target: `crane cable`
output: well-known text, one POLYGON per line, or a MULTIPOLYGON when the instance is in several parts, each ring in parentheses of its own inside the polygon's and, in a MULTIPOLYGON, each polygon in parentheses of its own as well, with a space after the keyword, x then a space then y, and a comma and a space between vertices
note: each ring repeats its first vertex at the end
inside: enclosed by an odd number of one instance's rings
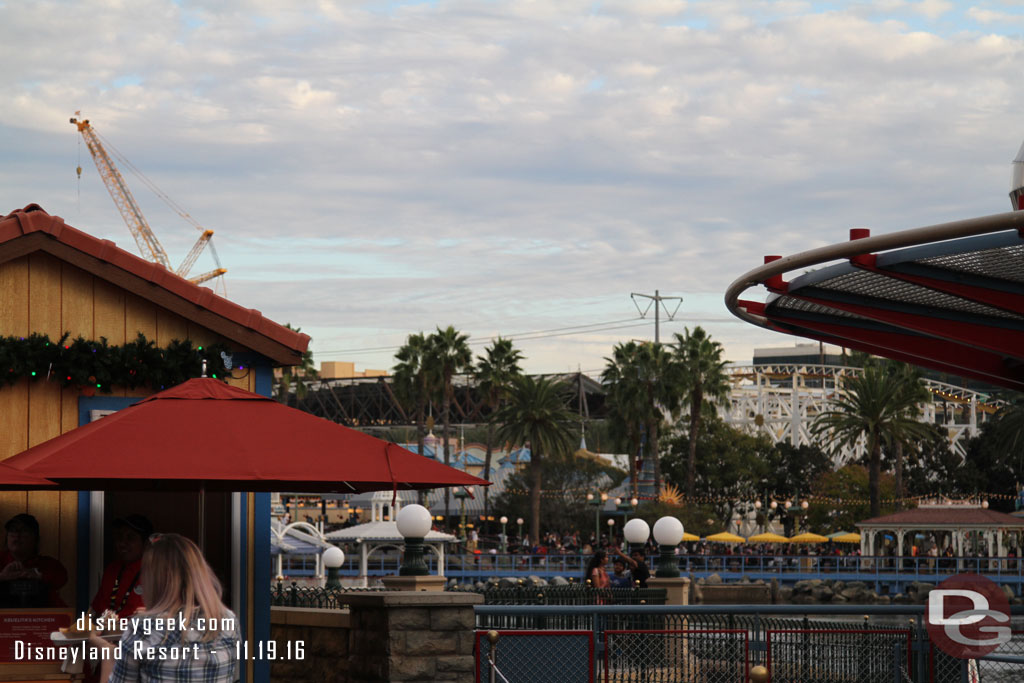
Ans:
POLYGON ((81 178, 82 174, 81 157, 81 147, 82 139, 80 135, 75 135, 78 143, 77 148, 77 165, 76 169, 77 177, 77 188, 76 186, 77 196, 78 212, 79 220, 81 217, 81 178))
MULTIPOLYGON (((205 228, 182 207, 163 191, 137 167, 107 139, 92 128, 92 132, 113 155, 121 165, 128 168, 135 176, 159 198, 187 222, 201 232, 205 232, 205 228)), ((223 268, 211 237, 206 243, 209 248, 218 269, 223 268)), ((81 153, 81 136, 78 136, 79 164, 77 169, 79 180, 79 205, 80 203, 81 153)), ((226 298, 226 286, 223 282, 223 294, 226 298)), ((219 278, 222 282, 224 278, 219 278)))
POLYGON ((93 129, 93 133, 99 138, 107 149, 112 152, 118 161, 131 170, 133 174, 166 204, 186 221, 201 231, 206 231, 193 217, 164 192, 126 157, 106 138, 93 129))

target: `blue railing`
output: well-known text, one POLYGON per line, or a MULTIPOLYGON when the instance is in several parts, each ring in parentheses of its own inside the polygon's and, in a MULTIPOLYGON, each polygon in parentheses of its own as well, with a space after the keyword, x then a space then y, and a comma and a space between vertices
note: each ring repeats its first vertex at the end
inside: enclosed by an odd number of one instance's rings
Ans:
MULTIPOLYGON (((806 579, 858 580, 876 584, 894 586, 901 590, 904 585, 914 581, 936 583, 955 573, 971 572, 981 574, 1001 584, 1013 586, 1018 595, 1024 587, 1024 558, 1009 557, 995 558, 948 558, 869 556, 797 555, 680 555, 677 559, 680 572, 702 578, 716 573, 725 581, 735 581, 745 577, 751 580, 779 580, 783 585, 806 579)), ((490 576, 520 578, 533 575, 548 579, 558 576, 578 580, 582 578, 590 556, 578 554, 527 555, 519 554, 446 554, 444 575, 459 581, 484 580, 490 576)), ((373 554, 367 566, 369 576, 396 575, 400 565, 400 554, 392 552, 387 554, 373 554)), ((352 552, 341 571, 344 576, 359 575, 358 561, 352 552)), ((437 573, 437 557, 429 554, 426 558, 431 574, 437 573)), ((647 564, 653 568, 658 558, 650 556, 647 564)), ((285 572, 290 576, 301 576, 305 573, 285 572)))

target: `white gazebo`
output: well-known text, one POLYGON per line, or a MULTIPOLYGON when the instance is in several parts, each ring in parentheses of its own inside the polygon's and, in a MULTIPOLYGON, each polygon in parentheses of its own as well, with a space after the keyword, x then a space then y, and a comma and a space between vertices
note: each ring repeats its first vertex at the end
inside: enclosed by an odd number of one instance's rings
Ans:
MULTIPOLYGON (((392 491, 379 491, 372 494, 370 521, 325 534, 325 539, 335 543, 350 543, 359 546, 360 578, 363 587, 368 587, 368 559, 373 552, 389 548, 400 550, 404 543, 404 539, 398 531, 396 519, 402 504, 401 493, 396 498, 392 507, 392 491)), ((424 545, 438 557, 438 576, 444 576, 445 543, 457 541, 453 535, 430 530, 424 540, 424 545)))
POLYGON ((917 533, 927 533, 940 548, 952 547, 954 556, 1006 557, 1007 537, 1013 537, 1019 554, 1020 533, 1024 531, 1024 519, 989 509, 987 502, 974 499, 963 500, 937 499, 922 500, 916 508, 862 521, 856 524, 861 533, 861 552, 863 556, 880 555, 885 534, 893 534, 895 542, 895 555, 902 557, 917 533))
POLYGON ((321 558, 322 551, 333 546, 326 541, 320 528, 306 522, 293 522, 287 525, 276 519, 271 522, 271 541, 272 553, 276 555, 276 575, 280 577, 283 573, 283 557, 287 554, 314 557, 315 565, 314 577, 322 580, 324 573, 321 558))

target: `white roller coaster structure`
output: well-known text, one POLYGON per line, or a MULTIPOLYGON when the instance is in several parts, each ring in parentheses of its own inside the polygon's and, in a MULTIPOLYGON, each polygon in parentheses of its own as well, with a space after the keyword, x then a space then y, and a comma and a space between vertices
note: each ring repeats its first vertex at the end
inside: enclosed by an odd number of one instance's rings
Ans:
MULTIPOLYGON (((832 397, 842 389, 842 377, 860 373, 860 368, 841 366, 806 364, 782 364, 778 365, 735 365, 726 367, 732 386, 729 403, 719 407, 719 413, 725 422, 750 433, 767 435, 775 442, 788 441, 794 445, 821 445, 810 431, 814 418, 829 407, 832 397)), ((961 457, 965 457, 967 440, 978 431, 979 424, 999 408, 988 394, 925 378, 923 382, 933 396, 933 401, 922 405, 921 421, 935 424, 945 429, 950 446, 961 457)), ((838 467, 864 456, 863 440, 854 448, 847 448, 835 454, 834 463, 838 467)))

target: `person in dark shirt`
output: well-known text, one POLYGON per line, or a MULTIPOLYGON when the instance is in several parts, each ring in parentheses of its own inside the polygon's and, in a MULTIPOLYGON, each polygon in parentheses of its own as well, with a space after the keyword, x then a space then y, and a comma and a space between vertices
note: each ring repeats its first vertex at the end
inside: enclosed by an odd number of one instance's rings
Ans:
POLYGON ((133 514, 122 518, 115 519, 112 524, 116 559, 105 568, 101 581, 100 587, 91 604, 92 611, 97 616, 109 611, 120 617, 129 617, 144 606, 140 580, 142 555, 154 530, 152 524, 144 515, 133 514))
MULTIPOLYGON (((113 520, 112 527, 116 559, 107 565, 102 576, 99 589, 91 604, 91 612, 94 617, 114 617, 127 618, 144 609, 143 588, 141 581, 141 567, 143 555, 153 531, 153 524, 143 515, 133 514, 113 520)), ((99 679, 99 666, 91 662, 85 678, 85 683, 97 683, 99 679)))
POLYGON ((631 552, 629 556, 622 553, 621 550, 616 550, 618 556, 622 559, 629 568, 629 573, 634 584, 639 583, 639 588, 646 588, 650 573, 643 550, 635 550, 631 552))
POLYGON ((66 607, 58 592, 68 581, 67 571, 57 559, 39 554, 39 524, 34 516, 23 513, 14 516, 3 526, 6 532, 5 549, 0 554, 0 607, 15 608, 66 607))
POLYGON ((610 587, 615 588, 632 588, 632 580, 630 572, 626 568, 626 561, 621 557, 617 557, 613 563, 613 571, 608 575, 610 587))

